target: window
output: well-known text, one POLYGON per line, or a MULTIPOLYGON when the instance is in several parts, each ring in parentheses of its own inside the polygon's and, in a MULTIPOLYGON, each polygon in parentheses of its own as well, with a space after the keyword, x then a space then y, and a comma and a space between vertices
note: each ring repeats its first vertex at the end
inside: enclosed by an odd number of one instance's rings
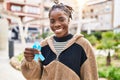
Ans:
POLYGON ((95 15, 96 20, 98 17, 98 15, 95 15))
POLYGON ((95 11, 92 9, 89 11, 93 13, 95 11))
POLYGON ((29 13, 40 14, 40 8, 36 7, 29 6, 25 6, 23 9, 24 12, 29 13))
POLYGON ((22 11, 22 10, 21 6, 13 5, 11 7, 11 11, 22 11))

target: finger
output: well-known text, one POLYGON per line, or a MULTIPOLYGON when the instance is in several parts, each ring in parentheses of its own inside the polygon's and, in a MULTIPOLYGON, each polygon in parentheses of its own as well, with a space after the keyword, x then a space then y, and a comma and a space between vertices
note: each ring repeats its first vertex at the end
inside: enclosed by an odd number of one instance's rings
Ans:
POLYGON ((36 49, 30 48, 25 48, 25 51, 31 51, 30 54, 32 51, 32 54, 38 54, 40 52, 36 49))
POLYGON ((28 51, 35 50, 32 48, 25 48, 25 52, 27 50, 28 51))
POLYGON ((33 54, 39 54, 40 52, 41 51, 35 50, 34 49, 33 54))
POLYGON ((26 60, 30 62, 35 58, 33 57, 25 57, 26 60))
POLYGON ((34 55, 32 51, 24 51, 24 54, 33 55, 34 55))
POLYGON ((24 54, 25 57, 34 57, 34 55, 32 54, 24 54))

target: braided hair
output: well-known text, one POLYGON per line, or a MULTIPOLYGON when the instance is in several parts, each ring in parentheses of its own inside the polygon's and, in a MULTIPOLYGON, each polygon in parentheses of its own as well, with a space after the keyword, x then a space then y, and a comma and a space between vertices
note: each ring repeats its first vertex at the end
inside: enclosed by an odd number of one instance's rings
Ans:
POLYGON ((73 8, 67 5, 62 4, 64 3, 59 3, 56 1, 55 0, 55 5, 52 6, 49 12, 49 18, 51 13, 51 12, 56 9, 59 9, 65 12, 69 17, 70 18, 72 19, 72 16, 73 8))

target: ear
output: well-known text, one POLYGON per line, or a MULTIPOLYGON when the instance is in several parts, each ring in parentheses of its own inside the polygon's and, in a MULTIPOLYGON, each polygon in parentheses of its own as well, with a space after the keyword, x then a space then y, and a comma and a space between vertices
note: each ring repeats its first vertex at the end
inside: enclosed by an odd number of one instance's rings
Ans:
POLYGON ((70 18, 68 18, 68 24, 70 22, 70 18))

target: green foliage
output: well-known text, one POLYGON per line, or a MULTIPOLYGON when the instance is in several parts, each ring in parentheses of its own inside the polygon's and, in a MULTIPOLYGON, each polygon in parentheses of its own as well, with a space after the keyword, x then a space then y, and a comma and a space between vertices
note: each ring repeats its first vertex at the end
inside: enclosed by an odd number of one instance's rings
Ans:
POLYGON ((109 66, 111 67, 103 67, 103 68, 98 70, 99 77, 106 78, 109 80, 119 80, 120 78, 120 68, 116 67, 115 67, 109 66))
POLYGON ((93 33, 88 35, 87 33, 83 32, 82 33, 85 37, 85 38, 89 40, 92 45, 96 45, 96 44, 98 41, 96 35, 95 37, 95 33, 94 35, 93 33))
POLYGON ((106 59, 104 56, 97 56, 97 61, 96 59, 98 67, 102 67, 106 65, 105 63, 106 59))
POLYGON ((107 31, 109 32, 103 32, 102 34, 102 38, 111 39, 115 38, 114 37, 114 33, 111 31, 107 31))
POLYGON ((40 39, 41 37, 40 33, 38 33, 38 36, 37 34, 36 39, 40 39))
POLYGON ((118 46, 120 43, 120 33, 115 33, 114 38, 114 39, 116 42, 115 46, 118 46))
POLYGON ((54 33, 47 32, 43 32, 45 33, 42 33, 41 37, 44 39, 47 37, 52 35, 54 33))
POLYGON ((97 59, 98 73, 99 77, 106 78, 109 80, 119 80, 120 78, 120 65, 115 65, 118 64, 119 64, 120 60, 116 60, 112 58, 113 60, 113 62, 111 66, 106 66, 105 62, 106 58, 105 60, 106 57, 102 56, 98 56, 97 59))
POLYGON ((99 77, 103 78, 107 78, 107 73, 108 75, 107 70, 107 68, 105 67, 100 68, 102 69, 98 69, 98 73, 99 77))
POLYGON ((120 33, 115 33, 115 37, 114 35, 115 40, 120 40, 120 33))
POLYGON ((99 44, 95 47, 98 49, 103 49, 102 44, 99 44))
POLYGON ((102 36, 101 37, 102 32, 98 31, 94 32, 90 35, 94 35, 97 39, 97 40, 101 40, 102 36))
POLYGON ((109 32, 103 32, 102 35, 102 39, 100 41, 100 45, 96 48, 101 49, 112 49, 115 44, 114 37, 114 33, 111 31, 107 31, 109 32))
POLYGON ((84 35, 84 37, 86 37, 89 35, 85 32, 82 32, 80 33, 84 35))
POLYGON ((120 48, 115 48, 115 54, 112 56, 116 59, 120 59, 120 48))
POLYGON ((22 54, 21 52, 20 54, 16 56, 19 62, 20 61, 21 62, 24 56, 23 52, 22 54))
POLYGON ((112 49, 115 43, 114 41, 109 39, 104 39, 104 37, 101 41, 102 48, 105 49, 112 49))
POLYGON ((97 38, 93 35, 85 37, 89 40, 92 45, 95 45, 97 42, 97 38))
POLYGON ((96 47, 97 49, 113 49, 120 44, 120 33, 115 33, 113 31, 101 32, 100 31, 92 32, 90 35, 87 34, 88 33, 82 32, 83 35, 91 42, 92 45, 96 45, 96 47), (98 43, 98 42, 100 42, 98 43), (100 44, 99 44, 100 43, 100 44), (96 44, 97 44, 97 45, 96 44))
POLYGON ((42 33, 41 37, 44 39, 48 36, 48 32, 44 32, 46 33, 42 33))
POLYGON ((106 61, 105 57, 101 56, 99 56, 97 57, 97 61, 98 71, 99 77, 106 78, 107 77, 106 73, 107 75, 107 70, 105 62, 106 61))
POLYGON ((111 67, 108 72, 108 75, 107 76, 108 80, 120 80, 120 67, 111 67))

